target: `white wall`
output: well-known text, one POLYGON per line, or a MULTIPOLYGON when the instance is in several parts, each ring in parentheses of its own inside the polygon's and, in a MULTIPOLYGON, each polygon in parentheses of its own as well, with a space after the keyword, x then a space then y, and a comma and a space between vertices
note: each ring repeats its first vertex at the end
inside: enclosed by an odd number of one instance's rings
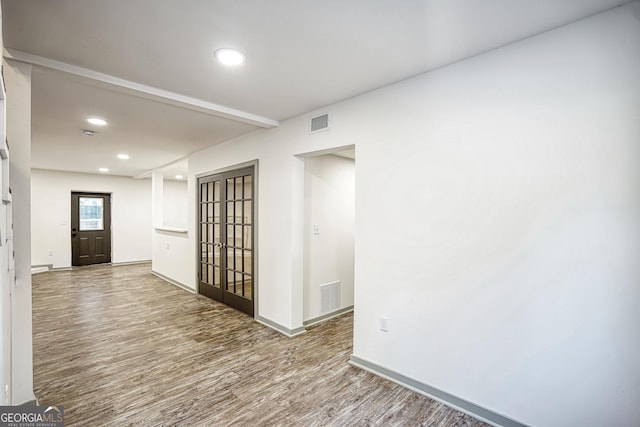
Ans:
POLYGON ((365 112, 371 123, 383 123, 358 146, 355 355, 528 424, 550 426, 635 425, 640 416, 640 309, 640 101, 640 6, 636 3, 429 74, 357 100, 351 108, 365 112), (403 214, 415 227, 384 234, 376 232, 394 216, 398 206, 379 204, 381 193, 407 201, 403 214), (390 333, 378 331, 378 317, 389 316, 390 333), (391 177, 413 182, 420 187, 393 185, 391 177))
POLYGON ((189 263, 194 263, 193 256, 195 249, 195 243, 190 240, 188 233, 169 231, 155 227, 167 227, 172 229, 181 228, 187 228, 188 224, 187 218, 188 208, 188 183, 164 180, 162 171, 155 171, 152 176, 153 184, 153 192, 152 203, 154 228, 152 232, 152 271, 189 290, 196 291, 196 283, 192 276, 193 270, 184 267, 189 263))
POLYGON ((7 92, 6 107, 6 137, 10 147, 9 182, 13 194, 11 204, 6 207, 11 210, 12 221, 8 221, 7 228, 13 227, 13 251, 8 256, 15 259, 14 270, 10 270, 12 262, 8 260, 9 274, 15 273, 15 284, 12 288, 11 297, 11 321, 9 325, 3 322, 3 335, 9 327, 11 331, 11 380, 2 382, 3 389, 9 388, 9 402, 14 405, 35 401, 33 390, 33 376, 31 280, 30 250, 31 245, 30 210, 31 116, 31 65, 6 60, 3 69, 7 92))
MULTIPOLYGON (((10 362, 11 354, 11 331, 9 326, 11 321, 11 297, 12 275, 10 272, 10 255, 13 251, 12 244, 12 239, 9 239, 8 232, 11 227, 11 209, 4 201, 0 203, 0 323, 2 326, 0 329, 0 385, 10 383, 11 371, 11 366, 10 362)), ((5 130, 5 107, 4 84, 0 65, 0 113, 0 137, 4 141, 6 137, 5 130)), ((7 185, 5 174, 5 170, 9 168, 8 164, 4 161, 0 161, 0 189, 7 185)), ((9 396, 4 390, 0 390, 0 401, 2 405, 6 405, 10 404, 9 396)))
POLYGON ((304 258, 303 272, 304 276, 304 322, 328 313, 321 310, 321 286, 338 280, 341 284, 340 305, 333 311, 353 306, 354 262, 355 198, 355 164, 354 160, 332 155, 323 155, 305 158, 304 258), (318 235, 313 229, 318 225, 318 235))
MULTIPOLYGON (((10 395, 5 389, 4 385, 11 386, 11 293, 14 277, 11 266, 13 259, 9 257, 13 252, 13 242, 11 237, 8 233, 12 226, 11 209, 11 204, 4 200, 0 204, 0 388, 0 404, 7 405, 11 404, 10 395)), ((0 60, 0 147, 4 152, 2 157, 6 157, 6 135, 5 110, 6 98, 4 81, 2 69, 4 63, 0 60)), ((0 159, 0 189, 8 188, 8 174, 9 166, 6 160, 0 159)), ((0 3, 0 47, 3 47, 2 38, 2 20, 0 3)))
POLYGON ((31 173, 32 193, 32 265, 47 265, 52 264, 54 268, 65 268, 71 266, 71 239, 70 235, 71 191, 80 191, 111 193, 112 243, 112 263, 144 261, 151 260, 151 181, 114 176, 62 172, 33 169, 31 173))
POLYGON ((154 230, 153 235, 153 247, 152 270, 186 288, 195 292, 197 288, 197 284, 191 275, 192 270, 188 264, 195 263, 193 253, 195 244, 190 239, 188 234, 154 230))
MULTIPOLYGON (((634 3, 323 109, 331 114, 331 131, 308 135, 306 115, 283 122, 279 128, 257 132, 190 156, 189 179, 193 184, 196 175, 258 158, 258 314, 293 331, 302 324, 301 262, 304 171, 296 154, 353 144, 357 145, 354 356, 527 424, 551 426, 572 425, 634 426, 640 417, 640 309, 640 119, 640 4, 634 3), (379 331, 379 316, 389 317, 389 333, 379 331), (400 211, 407 227, 391 227, 400 211)), ((195 249, 181 268, 195 288, 195 249)), ((189 203, 189 246, 195 248, 195 211, 189 203)), ((190 185, 189 200, 196 200, 194 186, 190 185)))
POLYGON ((187 217, 188 190, 186 181, 163 180, 163 221, 165 226, 181 227, 186 228, 188 223, 187 217))

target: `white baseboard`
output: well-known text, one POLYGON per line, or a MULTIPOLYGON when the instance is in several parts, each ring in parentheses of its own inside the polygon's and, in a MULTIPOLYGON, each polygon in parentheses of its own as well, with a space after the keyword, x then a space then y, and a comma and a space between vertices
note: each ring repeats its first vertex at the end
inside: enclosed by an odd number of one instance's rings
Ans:
POLYGON ((130 265, 145 264, 149 264, 153 261, 149 260, 140 260, 136 261, 130 261, 111 263, 112 266, 125 266, 130 265))
POLYGON ((349 312, 353 311, 354 307, 355 306, 351 305, 322 315, 302 322, 305 327, 313 326, 320 323, 341 315, 349 312))
POLYGON ((151 273, 156 276, 169 283, 181 289, 196 295, 196 291, 188 286, 183 284, 164 275, 153 270, 151 270, 151 273))
POLYGON ((36 274, 43 273, 50 271, 50 267, 48 266, 32 266, 31 269, 31 273, 32 275, 36 274))
POLYGON ((268 319, 264 318, 260 316, 256 316, 255 320, 262 324, 271 328, 289 337, 293 337, 301 334, 306 332, 306 329, 303 327, 292 329, 287 328, 279 324, 268 319))
POLYGON ((514 420, 506 416, 497 413, 473 403, 399 373, 383 367, 354 355, 351 355, 350 362, 352 365, 394 382, 414 391, 440 402, 448 406, 495 426, 510 427, 527 427, 527 425, 514 420))

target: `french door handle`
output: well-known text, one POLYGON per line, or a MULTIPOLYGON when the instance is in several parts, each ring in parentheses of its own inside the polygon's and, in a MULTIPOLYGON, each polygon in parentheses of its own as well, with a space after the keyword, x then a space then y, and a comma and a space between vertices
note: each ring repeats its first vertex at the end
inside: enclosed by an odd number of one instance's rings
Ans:
POLYGON ((220 242, 219 243, 215 243, 215 247, 216 246, 219 248, 225 248, 228 246, 224 243, 220 242))

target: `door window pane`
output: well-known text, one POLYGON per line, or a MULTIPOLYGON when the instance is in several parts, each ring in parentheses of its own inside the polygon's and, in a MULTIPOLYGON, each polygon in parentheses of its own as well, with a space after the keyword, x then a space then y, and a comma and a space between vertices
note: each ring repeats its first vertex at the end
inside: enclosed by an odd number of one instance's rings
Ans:
POLYGON ((227 245, 231 247, 235 247, 235 238, 233 233, 234 231, 234 226, 232 225, 227 225, 227 245))
POLYGON ((200 279, 201 281, 206 283, 207 281, 207 269, 206 271, 207 265, 203 263, 201 265, 201 272, 200 279))
POLYGON ((210 202, 214 201, 214 184, 213 182, 209 182, 207 185, 208 189, 207 193, 208 193, 207 197, 207 201, 210 202))
POLYGON ((251 199, 253 191, 252 190, 252 176, 249 175, 244 177, 244 187, 243 198, 246 199, 251 199))
POLYGON ((234 223, 234 203, 232 202, 227 202, 227 213, 226 222, 229 223, 234 223))
POLYGON ((91 197, 79 197, 79 231, 86 231, 103 230, 103 198, 91 197))
POLYGON ((227 192, 226 197, 227 195, 227 200, 234 200, 235 198, 235 188, 234 179, 232 178, 228 178, 227 181, 227 192))
POLYGON ((207 283, 210 285, 215 285, 214 266, 210 265, 207 265, 208 275, 207 280, 208 278, 207 283))
POLYGON ((214 205, 214 222, 219 223, 220 223, 220 204, 219 202, 215 202, 214 205))
POLYGON ((221 277, 220 268, 218 267, 214 267, 214 285, 216 288, 220 288, 220 281, 221 277))
POLYGON ((205 263, 209 262, 208 257, 208 245, 206 244, 202 244, 201 260, 204 264, 205 263))
POLYGON ((244 223, 249 224, 253 223, 252 222, 252 202, 250 201, 245 201, 244 204, 244 209, 243 213, 244 217, 244 223))
POLYGON ((252 227, 250 226, 245 226, 243 230, 243 245, 245 249, 252 249, 252 227))

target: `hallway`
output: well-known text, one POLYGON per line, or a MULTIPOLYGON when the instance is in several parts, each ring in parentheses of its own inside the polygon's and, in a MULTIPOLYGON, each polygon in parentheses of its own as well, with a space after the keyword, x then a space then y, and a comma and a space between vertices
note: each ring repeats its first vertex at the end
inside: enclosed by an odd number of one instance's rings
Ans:
POLYGON ((65 425, 149 426, 153 425, 216 426, 230 425, 383 426, 481 426, 485 424, 393 383, 353 367, 348 363, 352 344, 352 315, 348 314, 324 323, 295 338, 288 338, 256 322, 250 317, 204 297, 196 297, 152 275, 148 263, 118 267, 98 266, 33 275, 34 390, 40 404, 59 404, 65 407, 65 425))

